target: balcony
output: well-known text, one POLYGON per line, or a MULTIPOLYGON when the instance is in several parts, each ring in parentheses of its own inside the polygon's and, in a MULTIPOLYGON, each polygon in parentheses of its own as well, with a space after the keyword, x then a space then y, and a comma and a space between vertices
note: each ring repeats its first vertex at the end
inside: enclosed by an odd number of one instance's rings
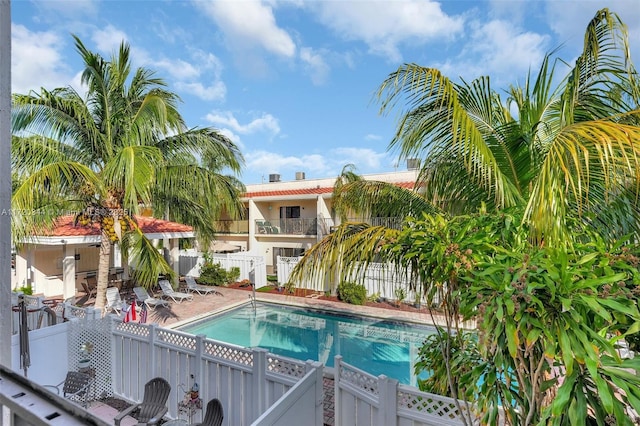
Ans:
POLYGON ((320 220, 316 218, 286 218, 288 219, 265 220, 255 220, 255 231, 257 236, 268 235, 288 235, 315 236, 319 233, 324 234, 328 233, 330 222, 329 220, 320 220))

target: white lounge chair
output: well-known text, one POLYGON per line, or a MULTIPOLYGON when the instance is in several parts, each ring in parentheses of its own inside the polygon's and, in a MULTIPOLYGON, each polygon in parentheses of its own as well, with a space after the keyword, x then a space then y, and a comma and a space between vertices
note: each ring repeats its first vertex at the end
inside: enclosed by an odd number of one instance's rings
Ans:
POLYGON ((222 295, 212 286, 200 285, 198 284, 193 276, 185 276, 185 282, 187 287, 187 291, 195 292, 201 295, 205 295, 211 293, 218 294, 222 295))
POLYGON ((183 300, 193 300, 193 295, 188 293, 178 292, 174 290, 168 280, 159 280, 159 284, 163 293, 162 296, 171 298, 175 302, 179 303, 183 300))
POLYGON ((153 309, 158 306, 169 306, 167 301, 156 298, 150 296, 145 288, 141 287, 134 287, 133 290, 137 300, 140 302, 145 304, 148 308, 153 309))
POLYGON ((119 292, 118 288, 114 287, 108 287, 106 290, 106 303, 104 307, 105 313, 108 313, 112 311, 119 315, 120 315, 122 310, 125 305, 125 303, 122 299, 119 292))

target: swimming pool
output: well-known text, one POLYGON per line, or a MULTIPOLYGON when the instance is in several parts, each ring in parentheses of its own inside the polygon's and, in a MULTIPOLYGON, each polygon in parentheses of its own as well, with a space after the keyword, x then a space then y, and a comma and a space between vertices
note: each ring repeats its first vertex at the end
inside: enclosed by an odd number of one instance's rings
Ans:
POLYGON ((245 347, 261 347, 275 354, 302 360, 318 360, 331 368, 334 355, 341 355, 344 361, 374 375, 382 374, 396 379, 401 383, 415 385, 417 381, 413 372, 418 351, 427 335, 434 333, 433 328, 348 315, 341 315, 328 312, 270 304, 258 304, 254 309, 251 304, 180 327, 180 330, 197 335, 203 334, 212 339, 245 347))

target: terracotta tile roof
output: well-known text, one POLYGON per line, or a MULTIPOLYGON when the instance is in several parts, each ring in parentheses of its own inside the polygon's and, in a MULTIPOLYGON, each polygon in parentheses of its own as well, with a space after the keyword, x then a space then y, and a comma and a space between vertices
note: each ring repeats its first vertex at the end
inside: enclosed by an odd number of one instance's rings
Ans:
POLYGON ((331 187, 322 187, 318 188, 313 188, 293 189, 283 190, 267 191, 263 191, 249 192, 242 195, 247 198, 251 198, 267 196, 278 196, 301 195, 307 195, 320 194, 331 193, 334 189, 331 187))
MULTIPOLYGON (((99 235, 100 231, 98 225, 94 224, 92 227, 84 226, 79 224, 74 226, 74 216, 69 215, 60 217, 57 221, 55 228, 46 236, 65 237, 78 237, 99 235)), ((160 233, 173 233, 192 232, 193 228, 187 225, 144 216, 135 216, 135 219, 142 230, 145 234, 160 233)))
MULTIPOLYGON (((320 187, 316 188, 290 189, 285 190, 263 191, 246 192, 243 196, 245 198, 253 198, 271 196, 283 196, 302 195, 325 194, 333 192, 333 187, 320 187)), ((413 189, 414 185, 414 182, 398 182, 394 185, 408 189, 413 189)))

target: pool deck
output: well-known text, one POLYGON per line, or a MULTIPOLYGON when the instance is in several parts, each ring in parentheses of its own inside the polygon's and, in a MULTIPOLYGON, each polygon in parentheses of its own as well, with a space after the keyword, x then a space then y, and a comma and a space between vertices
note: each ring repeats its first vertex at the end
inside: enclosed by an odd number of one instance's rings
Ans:
MULTIPOLYGON (((217 287, 218 294, 201 295, 195 294, 193 301, 185 301, 180 303, 170 302, 167 308, 159 307, 154 310, 149 311, 148 322, 156 323, 161 326, 169 328, 174 328, 202 318, 212 314, 221 312, 250 302, 251 292, 247 291, 222 287, 217 287)), ((359 315, 392 321, 409 322, 425 325, 433 325, 433 320, 426 310, 420 313, 366 306, 360 306, 309 297, 299 297, 256 292, 256 301, 283 304, 300 307, 320 309, 347 314, 359 315)))

